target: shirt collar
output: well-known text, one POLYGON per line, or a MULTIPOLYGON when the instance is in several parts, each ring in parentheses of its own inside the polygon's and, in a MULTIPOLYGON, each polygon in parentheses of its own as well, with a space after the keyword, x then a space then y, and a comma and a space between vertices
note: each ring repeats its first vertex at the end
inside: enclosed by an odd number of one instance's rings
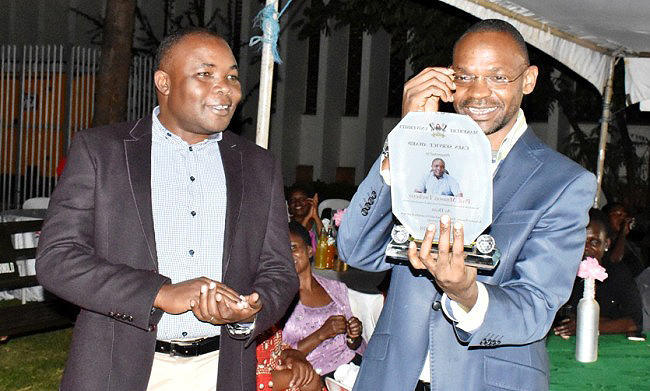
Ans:
POLYGON ((521 108, 518 110, 516 122, 503 140, 496 154, 493 153, 492 169, 494 174, 500 162, 504 160, 512 148, 526 130, 528 127, 523 110, 521 108))
MULTIPOLYGON (((160 106, 155 106, 152 111, 152 136, 159 140, 168 140, 175 144, 185 147, 189 144, 177 135, 167 129, 160 121, 158 117, 160 112, 160 106)), ((199 147, 203 145, 221 141, 223 136, 222 132, 216 132, 203 141, 192 146, 199 147)))

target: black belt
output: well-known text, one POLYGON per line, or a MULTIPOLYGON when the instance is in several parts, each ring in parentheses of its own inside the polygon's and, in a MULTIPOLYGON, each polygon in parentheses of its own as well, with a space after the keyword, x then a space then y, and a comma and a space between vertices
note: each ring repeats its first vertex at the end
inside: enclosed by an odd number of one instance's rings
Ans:
POLYGON ((193 357, 219 350, 220 346, 220 336, 213 337, 191 342, 168 342, 157 340, 154 351, 168 354, 172 356, 193 357))

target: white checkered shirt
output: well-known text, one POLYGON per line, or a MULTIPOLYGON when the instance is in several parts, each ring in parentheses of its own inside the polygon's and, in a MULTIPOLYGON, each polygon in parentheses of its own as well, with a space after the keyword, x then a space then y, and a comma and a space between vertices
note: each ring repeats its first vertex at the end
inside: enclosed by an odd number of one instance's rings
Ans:
MULTIPOLYGON (((151 184, 153 216, 159 272, 168 277, 175 283, 203 276, 221 282, 226 208, 226 181, 218 143, 222 137, 221 133, 199 143, 191 145, 166 129, 158 120, 159 108, 155 107, 152 114, 151 184)), ((158 325, 157 339, 164 340, 209 337, 219 334, 220 328, 197 320, 191 311, 178 315, 164 314, 158 325)))

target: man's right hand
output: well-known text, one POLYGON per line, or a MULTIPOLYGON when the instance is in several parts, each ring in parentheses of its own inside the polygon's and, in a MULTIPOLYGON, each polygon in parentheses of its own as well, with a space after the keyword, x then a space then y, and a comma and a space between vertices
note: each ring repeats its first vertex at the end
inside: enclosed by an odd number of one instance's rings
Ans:
POLYGON ((406 83, 404 87, 402 107, 402 116, 404 116, 409 112, 437 112, 439 108, 439 101, 449 102, 453 102, 453 94, 456 87, 453 78, 454 71, 450 68, 434 67, 430 67, 425 69, 406 83))
POLYGON ((190 304, 192 300, 198 301, 202 286, 208 286, 213 281, 205 277, 202 277, 185 281, 174 284, 164 284, 160 289, 154 301, 154 306, 167 313, 174 314, 181 314, 191 309, 190 304))

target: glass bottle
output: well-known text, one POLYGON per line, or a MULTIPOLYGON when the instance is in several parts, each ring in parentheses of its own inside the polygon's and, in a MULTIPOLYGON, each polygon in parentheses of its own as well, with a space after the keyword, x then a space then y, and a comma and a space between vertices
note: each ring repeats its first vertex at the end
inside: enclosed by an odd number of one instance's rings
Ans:
POLYGON ((577 361, 586 363, 596 361, 598 356, 599 316, 599 305, 595 298, 595 282, 594 278, 584 278, 584 289, 583 296, 579 301, 577 310, 576 341, 576 351, 575 355, 577 361))
POLYGON ((314 268, 319 269, 323 269, 327 268, 327 252, 328 248, 327 241, 327 233, 323 227, 319 236, 317 244, 316 252, 314 260, 314 268))
POLYGON ((327 239, 327 251, 326 264, 327 264, 326 268, 329 269, 333 269, 334 265, 334 260, 336 253, 336 243, 332 233, 332 227, 328 228, 327 239))

